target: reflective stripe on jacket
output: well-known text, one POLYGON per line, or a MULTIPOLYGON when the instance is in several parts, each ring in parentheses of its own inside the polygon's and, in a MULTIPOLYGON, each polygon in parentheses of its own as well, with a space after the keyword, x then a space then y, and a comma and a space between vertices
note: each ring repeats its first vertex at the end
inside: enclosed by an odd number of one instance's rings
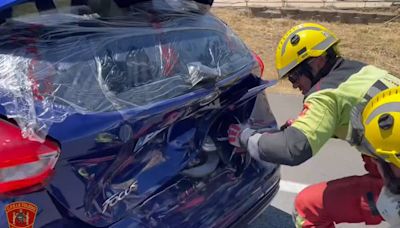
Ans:
POLYGON ((291 126, 280 132, 272 134, 264 134, 255 142, 249 141, 249 143, 257 143, 259 155, 262 160, 281 164, 296 165, 305 161, 317 153, 321 148, 330 138, 335 137, 346 139, 348 132, 352 108, 361 102, 365 101, 365 97, 372 86, 381 85, 382 89, 400 85, 400 80, 387 72, 374 66, 365 64, 355 61, 343 60, 341 59, 330 73, 313 86, 309 92, 305 97, 303 110, 291 126))

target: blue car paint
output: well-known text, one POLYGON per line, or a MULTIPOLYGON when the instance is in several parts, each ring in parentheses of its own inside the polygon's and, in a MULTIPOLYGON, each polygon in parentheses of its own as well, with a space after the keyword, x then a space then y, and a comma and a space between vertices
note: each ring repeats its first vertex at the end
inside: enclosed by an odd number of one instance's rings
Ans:
MULTIPOLYGON (((91 115, 73 115, 61 123, 55 124, 48 134, 60 144, 62 154, 56 167, 56 172, 46 190, 14 198, 11 202, 24 200, 35 203, 40 209, 35 223, 40 227, 63 218, 60 211, 52 210, 53 215, 49 215, 44 208, 55 207, 55 202, 73 216, 93 226, 102 226, 124 227, 133 220, 148 227, 166 226, 171 227, 189 226, 194 227, 213 227, 226 222, 228 217, 233 220, 250 207, 264 194, 267 189, 278 182, 277 166, 261 167, 254 162, 239 177, 235 177, 235 170, 228 168, 218 170, 207 182, 196 186, 198 180, 179 176, 179 172, 199 153, 200 145, 204 139, 209 126, 202 125, 205 118, 208 122, 207 115, 190 112, 192 106, 198 106, 199 98, 209 93, 203 93, 199 89, 199 94, 195 93, 179 98, 180 102, 175 101, 177 105, 161 105, 139 112, 131 111, 132 115, 116 112, 91 115), (103 213, 103 205, 107 198, 124 191, 134 179, 138 184, 137 191, 131 194, 103 213), (141 135, 134 136, 126 142, 122 142, 118 134, 120 128, 127 124, 133 129, 141 128, 135 126, 154 126, 142 131, 141 135), (162 117, 175 109, 181 113, 172 125, 165 124, 162 117), (110 135, 105 141, 98 140, 99 133, 106 133, 110 135), (168 135, 171 128, 183 123, 174 134, 168 135), (137 146, 144 137, 150 137, 142 145, 137 146), (136 113, 143 113, 143 117, 136 113), (131 117, 125 119, 120 116, 131 117)), ((206 110, 213 117, 230 105, 243 102, 242 96, 248 102, 254 102, 255 95, 263 90, 267 85, 252 88, 261 81, 250 75, 242 78, 238 84, 224 92, 231 95, 236 93, 238 97, 221 95, 221 108, 213 111, 206 110)), ((3 204, 10 202, 8 198, 3 204)), ((225 85, 221 83, 221 88, 225 85)))
MULTIPOLYGON (((250 114, 256 95, 275 83, 271 82, 266 83, 250 74, 253 68, 249 67, 225 79, 178 97, 140 107, 113 112, 86 114, 73 114, 62 122, 53 124, 49 131, 48 136, 60 144, 61 155, 55 169, 55 173, 45 189, 37 192, 0 200, 0 227, 7 227, 4 209, 8 203, 18 201, 28 201, 37 205, 39 209, 34 227, 107 227, 226 227, 232 225, 264 196, 274 195, 279 179, 279 166, 275 165, 263 166, 251 160, 246 168, 238 166, 223 164, 206 178, 196 178, 184 176, 180 173, 202 153, 201 146, 209 132, 212 124, 217 118, 233 112, 250 114), (105 202, 129 189, 136 182, 135 189, 113 205, 105 206, 105 202), (213 104, 218 96, 218 105, 213 104)), ((0 7, 4 7, 21 1, 2 1, 0 7)), ((6 111, 0 105, 0 113, 5 115, 6 111)), ((240 157, 235 157, 235 162, 241 164, 240 157)), ((221 152, 229 155, 230 149, 221 152)), ((277 127, 274 122, 271 127, 277 127)))
POLYGON ((2 10, 13 5, 14 5, 28 1, 26 0, 2 0, 0 3, 0 10, 2 10))

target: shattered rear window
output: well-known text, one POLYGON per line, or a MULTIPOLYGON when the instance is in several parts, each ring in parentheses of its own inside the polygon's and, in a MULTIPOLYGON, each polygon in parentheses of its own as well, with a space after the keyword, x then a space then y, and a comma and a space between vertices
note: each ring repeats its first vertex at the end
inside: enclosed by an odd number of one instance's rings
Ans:
POLYGON ((14 19, 3 24, 0 28, 0 101, 5 108, 8 117, 17 119, 20 126, 29 136, 38 132, 46 132, 52 123, 63 121, 69 114, 115 111, 149 104, 182 95, 202 86, 203 81, 214 83, 253 65, 254 61, 251 52, 226 25, 209 13, 195 13, 188 11, 161 11, 156 14, 141 4, 139 9, 130 7, 127 14, 110 17, 102 17, 97 14, 78 15, 70 13, 55 12, 14 19))

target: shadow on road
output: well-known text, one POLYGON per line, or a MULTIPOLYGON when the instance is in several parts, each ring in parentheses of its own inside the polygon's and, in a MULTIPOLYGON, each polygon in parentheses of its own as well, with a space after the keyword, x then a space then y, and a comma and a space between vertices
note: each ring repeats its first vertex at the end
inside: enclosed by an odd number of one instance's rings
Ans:
POLYGON ((269 206, 248 228, 294 228, 294 225, 292 220, 292 216, 288 213, 277 208, 272 206, 269 206))

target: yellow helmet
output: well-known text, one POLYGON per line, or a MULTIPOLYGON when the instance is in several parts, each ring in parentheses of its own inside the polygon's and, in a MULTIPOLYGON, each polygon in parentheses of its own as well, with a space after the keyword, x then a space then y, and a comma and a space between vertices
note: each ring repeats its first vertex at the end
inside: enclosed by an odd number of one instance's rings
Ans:
POLYGON ((292 28, 282 37, 276 51, 276 68, 278 72, 279 78, 285 77, 287 73, 301 63, 306 59, 312 57, 318 57, 324 54, 326 50, 339 42, 339 40, 334 33, 323 26, 315 23, 303 23, 292 28))
POLYGON ((400 94, 400 87, 387 89, 379 93, 368 102, 362 112, 362 123, 364 130, 365 141, 363 147, 369 148, 371 154, 381 158, 387 162, 392 164, 399 168, 400 168, 400 94))

